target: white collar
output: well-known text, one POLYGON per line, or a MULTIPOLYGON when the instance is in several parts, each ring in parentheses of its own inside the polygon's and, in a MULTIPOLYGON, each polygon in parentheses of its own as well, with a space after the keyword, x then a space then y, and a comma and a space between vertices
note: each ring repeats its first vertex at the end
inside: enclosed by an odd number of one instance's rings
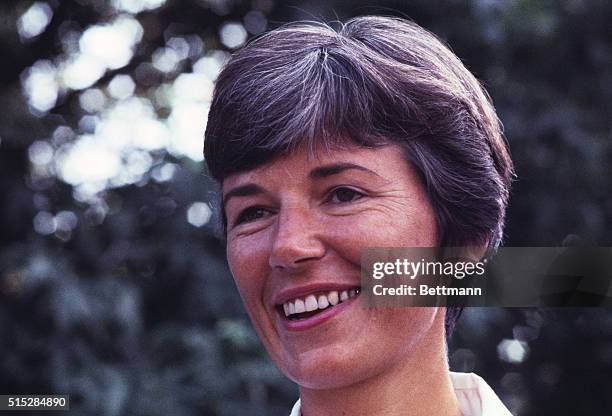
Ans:
MULTIPOLYGON (((477 375, 472 373, 458 373, 450 372, 450 377, 458 402, 460 410, 464 416, 512 416, 511 414, 488 384, 483 379, 477 375)), ((300 416, 300 400, 298 399, 291 412, 290 416, 300 416)))

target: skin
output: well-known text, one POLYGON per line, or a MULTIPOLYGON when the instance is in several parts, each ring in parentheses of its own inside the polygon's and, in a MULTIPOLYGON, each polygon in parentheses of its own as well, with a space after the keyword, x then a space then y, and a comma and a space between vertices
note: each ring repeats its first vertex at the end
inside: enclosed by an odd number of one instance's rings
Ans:
POLYGON ((230 268, 254 326, 271 357, 282 372, 299 385, 303 415, 334 415, 459 414, 446 363, 443 308, 364 308, 359 298, 332 318, 304 331, 289 331, 282 323, 284 316, 279 313, 273 299, 282 291, 314 283, 359 285, 361 250, 366 247, 429 247, 438 245, 434 213, 423 187, 398 147, 391 145, 375 149, 349 145, 343 148, 317 152, 314 156, 302 148, 251 171, 241 172, 227 177, 223 184, 225 211, 228 219, 227 252, 230 268))

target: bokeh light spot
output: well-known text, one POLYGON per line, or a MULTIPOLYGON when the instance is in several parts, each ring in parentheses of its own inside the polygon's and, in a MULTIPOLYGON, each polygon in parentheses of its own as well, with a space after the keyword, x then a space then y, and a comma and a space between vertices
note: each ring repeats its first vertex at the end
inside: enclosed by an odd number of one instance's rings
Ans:
POLYGON ((101 78, 105 72, 104 66, 96 59, 88 55, 80 54, 74 57, 65 63, 62 69, 61 74, 62 83, 67 87, 74 90, 78 90, 88 88, 101 78))
POLYGON ((243 20, 246 30, 252 34, 257 34, 261 33, 265 31, 267 27, 267 20, 265 16, 262 12, 257 10, 253 10, 246 14, 243 20))
POLYGON ((124 11, 129 13, 136 14, 146 10, 153 10, 160 7, 166 3, 166 0, 112 0, 112 4, 115 9, 119 11, 124 11))
POLYGON ((210 208, 208 204, 204 202, 196 202, 191 204, 187 212, 187 219, 190 224, 196 227, 201 227, 207 223, 210 219, 212 213, 210 208))
POLYGON ((215 50, 208 55, 199 59, 193 66, 193 73, 200 73, 206 75, 211 81, 215 81, 225 63, 229 58, 229 54, 223 51, 215 50))
POLYGON ((59 172, 62 179, 68 183, 74 185, 79 185, 88 182, 104 182, 117 175, 121 166, 121 161, 119 155, 107 147, 99 145, 94 136, 86 135, 80 138, 66 153, 58 156, 59 172))
POLYGON ((504 361, 511 363, 519 363, 523 362, 526 358, 528 354, 529 349, 526 343, 519 341, 515 339, 503 339, 498 345, 497 349, 499 358, 504 361))
POLYGON ((233 49, 242 46, 246 42, 247 38, 247 33, 243 25, 239 23, 233 22, 223 24, 220 30, 220 39, 223 44, 228 48, 233 49))
POLYGON ((133 95, 135 88, 135 83, 129 75, 121 74, 114 77, 109 84, 108 88, 109 94, 113 97, 117 99, 125 99, 130 97, 133 95))
POLYGON ((50 163, 53 159, 54 152, 52 146, 48 142, 44 141, 34 141, 28 149, 28 155, 31 162, 36 165, 46 165, 50 163))
POLYGON ((164 182, 172 180, 177 169, 177 165, 173 163, 166 163, 153 169, 151 175, 155 181, 160 182, 164 182))
POLYGON ((96 88, 92 88, 85 91, 79 96, 79 104, 83 110, 89 113, 96 113, 102 111, 106 103, 106 96, 100 89, 96 88))
POLYGON ((45 211, 41 211, 34 217, 33 224, 34 230, 38 233, 42 235, 49 235, 55 232, 57 224, 54 216, 50 213, 45 211))
POLYGON ((133 56, 133 48, 142 38, 143 30, 142 26, 133 18, 124 16, 119 18, 110 25, 98 25, 88 28, 83 34, 79 42, 80 52, 97 60, 108 69, 118 69, 128 64, 133 56))
POLYGON ((209 109, 208 104, 192 103, 185 103, 174 106, 171 114, 168 120, 168 127, 171 134, 171 138, 168 149, 171 153, 180 156, 184 155, 189 157, 195 161, 203 161, 203 151, 202 132, 204 132, 209 109))
POLYGON ((59 92, 59 86, 57 80, 57 69, 49 60, 40 60, 36 62, 22 74, 22 88, 29 105, 36 111, 45 113, 50 110, 56 105, 59 92))
POLYGON ((166 47, 163 47, 158 49, 153 53, 152 58, 152 63, 155 68, 162 72, 168 73, 173 71, 177 68, 180 61, 180 57, 174 49, 166 47))
POLYGON ((53 14, 51 7, 47 3, 41 2, 35 2, 19 19, 17 23, 18 32, 22 40, 26 40, 37 36, 44 32, 51 21, 53 14))

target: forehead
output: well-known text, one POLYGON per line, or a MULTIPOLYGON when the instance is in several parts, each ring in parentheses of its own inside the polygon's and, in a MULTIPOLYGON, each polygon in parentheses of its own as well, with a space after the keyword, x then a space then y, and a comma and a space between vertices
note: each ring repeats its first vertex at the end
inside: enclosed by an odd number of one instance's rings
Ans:
POLYGON ((240 172, 229 175, 223 182, 224 191, 231 187, 252 182, 283 182, 291 180, 312 180, 317 178, 311 174, 318 168, 346 163, 362 167, 374 172, 384 177, 403 171, 409 168, 408 163, 403 157, 402 151, 398 146, 390 144, 375 148, 370 148, 353 144, 343 146, 330 149, 319 149, 315 151, 300 148, 288 154, 279 156, 271 161, 254 169, 240 172))

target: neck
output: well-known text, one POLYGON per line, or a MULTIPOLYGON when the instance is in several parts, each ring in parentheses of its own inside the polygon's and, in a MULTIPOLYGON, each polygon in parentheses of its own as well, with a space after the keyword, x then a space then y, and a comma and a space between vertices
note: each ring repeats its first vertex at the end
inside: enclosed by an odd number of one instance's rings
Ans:
POLYGON ((302 416, 313 416, 344 415, 348 416, 375 415, 388 416, 403 415, 418 416, 425 415, 460 416, 457 400, 450 378, 446 356, 446 345, 444 337, 444 314, 442 309, 431 328, 401 364, 386 372, 357 383, 339 388, 327 390, 300 389, 302 416))

